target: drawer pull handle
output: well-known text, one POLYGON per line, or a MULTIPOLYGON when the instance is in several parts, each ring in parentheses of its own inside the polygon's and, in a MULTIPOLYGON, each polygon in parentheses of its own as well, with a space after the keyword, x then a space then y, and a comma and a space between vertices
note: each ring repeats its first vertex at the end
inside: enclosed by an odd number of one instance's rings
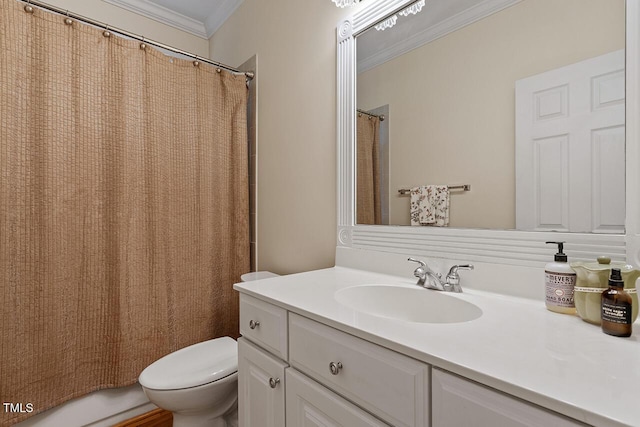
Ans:
POLYGON ((254 330, 255 329, 260 325, 260 322, 258 321, 250 320, 249 325, 250 329, 254 330))
POLYGON ((338 374, 343 367, 343 366, 341 362, 332 362, 329 364, 329 368, 332 375, 338 375, 338 374))
POLYGON ((275 389, 278 384, 280 383, 280 379, 278 378, 270 378, 269 380, 269 384, 272 389, 275 389))

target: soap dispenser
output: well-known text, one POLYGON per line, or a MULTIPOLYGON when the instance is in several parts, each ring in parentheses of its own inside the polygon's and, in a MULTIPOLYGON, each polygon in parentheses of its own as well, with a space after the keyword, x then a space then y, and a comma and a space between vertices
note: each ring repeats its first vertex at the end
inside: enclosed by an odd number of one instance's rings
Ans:
POLYGON ((575 314, 576 310, 574 302, 574 289, 576 281, 576 273, 570 266, 567 261, 567 256, 563 251, 563 244, 566 242, 545 242, 548 244, 557 244, 558 250, 554 257, 554 261, 545 265, 545 300, 547 309, 554 312, 566 314, 575 314))

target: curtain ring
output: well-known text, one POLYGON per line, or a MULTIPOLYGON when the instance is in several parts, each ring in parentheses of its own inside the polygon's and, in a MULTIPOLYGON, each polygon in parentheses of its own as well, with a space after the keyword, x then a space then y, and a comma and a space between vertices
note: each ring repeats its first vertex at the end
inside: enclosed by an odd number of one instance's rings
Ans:
POLYGON ((24 6, 24 11, 27 13, 32 14, 34 13, 34 9, 32 5, 31 7, 30 0, 28 0, 27 5, 24 6))
POLYGON ((103 36, 109 38, 111 35, 111 33, 110 33, 108 25, 106 25, 106 27, 104 31, 103 32, 103 36))
POLYGON ((221 73, 222 69, 221 71, 221 68, 217 68, 216 71, 217 73, 221 73))
POLYGON ((145 43, 145 39, 143 35, 142 40, 142 42, 140 44, 140 48, 141 50, 145 50, 147 46, 145 43))
POLYGON ((195 67, 199 67, 200 63, 198 60, 198 56, 196 54, 195 59, 193 62, 193 64, 195 67))
POLYGON ((69 17, 69 12, 70 11, 66 10, 66 18, 64 20, 65 25, 71 25, 73 24, 73 20, 69 17))

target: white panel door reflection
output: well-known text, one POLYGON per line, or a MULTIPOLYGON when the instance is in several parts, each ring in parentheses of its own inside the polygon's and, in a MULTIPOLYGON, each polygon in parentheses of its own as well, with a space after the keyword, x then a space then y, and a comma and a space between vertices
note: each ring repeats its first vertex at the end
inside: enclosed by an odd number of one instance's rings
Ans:
POLYGON ((625 95, 624 49, 520 80, 516 84, 516 229, 521 230, 607 233, 624 233, 625 203, 625 95))

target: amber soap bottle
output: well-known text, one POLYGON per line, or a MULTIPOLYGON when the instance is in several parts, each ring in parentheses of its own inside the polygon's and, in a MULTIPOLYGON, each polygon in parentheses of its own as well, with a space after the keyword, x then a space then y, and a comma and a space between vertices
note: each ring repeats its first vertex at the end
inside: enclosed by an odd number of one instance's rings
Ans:
POLYGON ((632 300, 630 295, 624 291, 624 282, 623 282, 620 269, 612 268, 609 282, 609 288, 601 294, 601 306, 602 328, 603 332, 610 335, 621 337, 629 337, 632 333, 632 300))

